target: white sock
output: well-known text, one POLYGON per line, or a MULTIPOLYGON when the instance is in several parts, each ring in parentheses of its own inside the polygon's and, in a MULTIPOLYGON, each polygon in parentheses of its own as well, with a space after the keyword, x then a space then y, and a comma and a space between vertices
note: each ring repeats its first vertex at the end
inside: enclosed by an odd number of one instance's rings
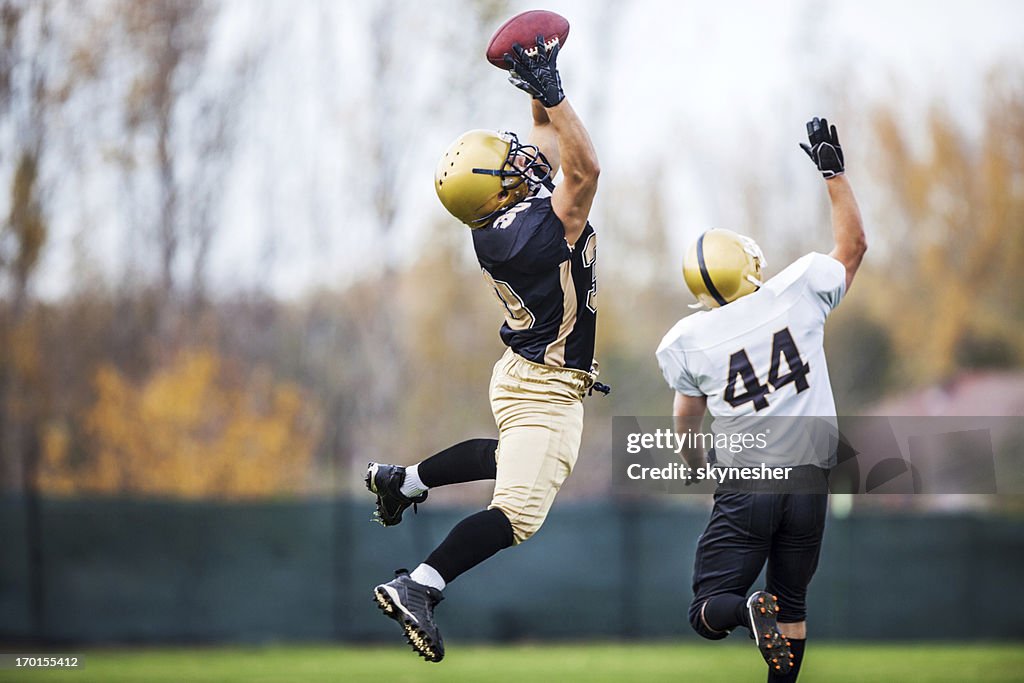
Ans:
POLYGON ((445 589, 446 583, 436 569, 426 564, 421 564, 410 574, 410 578, 417 583, 435 588, 439 591, 445 589))
POLYGON ((428 487, 420 480, 418 473, 418 465, 405 468, 405 479, 400 489, 400 493, 405 496, 411 498, 418 496, 427 491, 428 487))

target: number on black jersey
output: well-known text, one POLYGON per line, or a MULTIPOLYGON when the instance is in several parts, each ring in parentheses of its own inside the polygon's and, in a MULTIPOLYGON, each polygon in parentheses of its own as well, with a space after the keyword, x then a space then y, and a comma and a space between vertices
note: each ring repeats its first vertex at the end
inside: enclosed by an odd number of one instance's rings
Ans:
POLYGON ((591 287, 588 293, 586 301, 587 308, 592 312, 596 314, 597 275, 595 266, 597 255, 597 234, 592 232, 587 239, 583 247, 582 256, 582 263, 585 268, 591 269, 592 274, 591 287))
POLYGON ((513 206, 495 220, 492 227, 497 230, 503 230, 509 227, 519 214, 530 207, 530 200, 525 200, 513 206))
POLYGON ((784 328, 773 335, 771 355, 772 359, 767 384, 761 384, 745 350, 741 349, 731 355, 727 383, 723 398, 735 408, 747 402, 753 402, 755 410, 759 411, 768 407, 767 394, 771 391, 780 389, 788 384, 794 383, 797 394, 809 388, 807 377, 810 367, 803 360, 788 328, 784 328), (742 381, 744 392, 736 395, 736 379, 742 381), (781 367, 783 359, 788 367, 788 373, 780 376, 781 367))

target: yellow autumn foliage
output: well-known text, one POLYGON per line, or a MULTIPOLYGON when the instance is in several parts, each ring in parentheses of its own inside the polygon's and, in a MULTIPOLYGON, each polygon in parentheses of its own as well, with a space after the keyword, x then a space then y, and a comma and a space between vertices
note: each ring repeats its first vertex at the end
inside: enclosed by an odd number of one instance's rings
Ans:
POLYGON ((1024 216, 1024 95, 1018 77, 1009 82, 993 81, 984 112, 985 126, 977 141, 941 108, 934 109, 919 130, 909 131, 899 123, 897 111, 885 109, 875 114, 879 177, 885 182, 886 222, 874 228, 890 248, 867 258, 885 267, 873 276, 877 287, 869 288, 876 317, 886 322, 900 363, 899 382, 905 384, 945 381, 972 360, 979 343, 1001 349, 1002 361, 1008 365, 1024 357, 1024 298, 1018 282, 1017 267, 1024 255, 1024 232, 1020 229, 1024 216), (914 134, 926 134, 924 150, 914 150, 914 134))
POLYGON ((140 383, 132 382, 113 367, 105 364, 95 373, 96 400, 83 419, 84 430, 92 446, 85 462, 73 464, 67 437, 58 426, 45 431, 39 481, 42 491, 64 494, 82 493, 199 498, 242 499, 301 493, 311 483, 313 454, 320 437, 319 411, 295 384, 275 381, 269 372, 259 368, 244 375, 210 350, 192 350, 180 354, 140 383))

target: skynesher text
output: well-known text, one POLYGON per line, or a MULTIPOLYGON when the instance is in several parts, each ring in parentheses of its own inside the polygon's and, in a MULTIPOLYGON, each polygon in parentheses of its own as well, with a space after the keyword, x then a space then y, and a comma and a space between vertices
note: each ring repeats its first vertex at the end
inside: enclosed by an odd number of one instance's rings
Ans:
POLYGON ((758 467, 723 467, 707 464, 699 468, 692 468, 680 463, 672 463, 663 467, 646 467, 634 462, 627 469, 627 476, 632 480, 666 480, 713 481, 721 483, 740 480, 788 480, 792 467, 769 467, 763 463, 758 467))

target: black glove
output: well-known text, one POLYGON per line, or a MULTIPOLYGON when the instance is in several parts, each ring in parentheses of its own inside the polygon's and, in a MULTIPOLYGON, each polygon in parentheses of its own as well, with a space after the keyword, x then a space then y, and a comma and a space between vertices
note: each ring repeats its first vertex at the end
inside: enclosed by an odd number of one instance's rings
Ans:
POLYGON ((543 36, 538 35, 536 39, 537 53, 529 56, 519 43, 513 44, 513 54, 505 53, 504 59, 510 70, 509 80, 512 84, 528 93, 536 99, 546 108, 554 107, 561 102, 564 98, 556 62, 559 51, 559 44, 554 45, 549 51, 545 46, 543 36))
POLYGON ((800 142, 800 147, 805 151, 825 178, 831 178, 843 174, 845 170, 843 153, 839 141, 837 131, 834 125, 830 128, 826 119, 820 119, 816 117, 806 124, 810 145, 800 142))

